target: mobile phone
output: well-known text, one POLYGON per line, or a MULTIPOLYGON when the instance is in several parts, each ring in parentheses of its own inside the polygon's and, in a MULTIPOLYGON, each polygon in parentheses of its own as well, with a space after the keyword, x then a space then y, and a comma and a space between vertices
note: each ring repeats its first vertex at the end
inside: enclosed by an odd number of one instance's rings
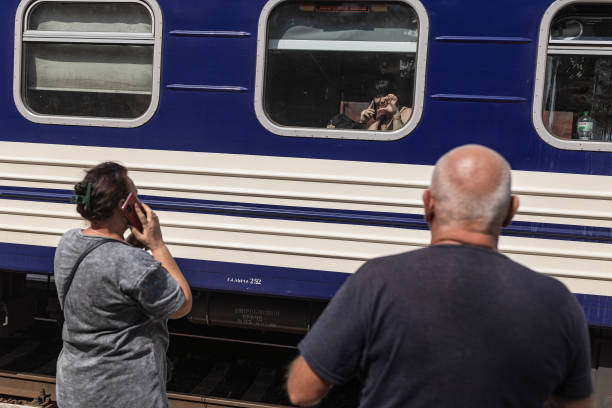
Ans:
POLYGON ((136 195, 132 193, 130 193, 123 204, 121 210, 126 218, 128 222, 128 224, 139 230, 141 232, 143 231, 143 227, 137 215, 135 210, 136 206, 140 206, 140 203, 136 195))

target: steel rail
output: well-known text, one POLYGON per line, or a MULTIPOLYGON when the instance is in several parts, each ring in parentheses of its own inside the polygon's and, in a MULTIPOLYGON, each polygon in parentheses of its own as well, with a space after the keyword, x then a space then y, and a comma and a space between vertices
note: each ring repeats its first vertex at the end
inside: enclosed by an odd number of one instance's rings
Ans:
POLYGON ((33 399, 37 397, 41 394, 41 390, 44 390, 46 394, 49 394, 52 400, 56 400, 55 389, 55 377, 35 374, 6 371, 0 371, 0 394, 9 395, 24 398, 28 398, 33 399))
MULTIPOLYGON (((0 394, 9 395, 22 398, 28 398, 33 399, 39 396, 42 389, 54 401, 56 400, 55 387, 55 377, 35 374, 6 371, 0 371, 0 394)), ((169 408, 289 408, 286 406, 244 401, 221 398, 209 397, 187 394, 168 392, 169 408)))

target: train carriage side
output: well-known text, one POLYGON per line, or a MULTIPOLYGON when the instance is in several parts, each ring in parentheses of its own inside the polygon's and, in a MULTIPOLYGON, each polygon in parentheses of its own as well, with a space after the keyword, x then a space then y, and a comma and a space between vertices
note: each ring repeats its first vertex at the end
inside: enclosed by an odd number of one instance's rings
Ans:
MULTIPOLYGON (((160 214, 167 242, 192 286, 209 294, 205 299, 215 305, 228 298, 241 305, 224 317, 229 323, 304 330, 310 322, 308 315, 298 323, 242 314, 241 310, 291 307, 291 300, 326 301, 346 278, 367 259, 426 246, 428 235, 420 199, 438 156, 464 143, 480 143, 501 152, 513 167, 514 189, 523 202, 515 221, 505 231, 499 246, 504 253, 540 272, 560 279, 578 296, 592 328, 612 328, 612 119, 610 107, 612 60, 612 1, 551 0, 446 1, 410 0, 354 2, 258 0, 216 2, 153 0, 5 0, 0 7, 1 59, 5 61, 0 72, 0 265, 4 311, 22 310, 25 277, 46 279, 52 272, 53 250, 63 232, 81 223, 69 200, 72 186, 86 169, 103 160, 118 160, 128 166, 143 199, 160 214), (391 99, 379 97, 394 93, 398 111, 385 117, 391 99), (363 117, 362 110, 375 106, 378 117, 363 117)), ((193 321, 211 321, 210 304, 194 308, 193 321)))

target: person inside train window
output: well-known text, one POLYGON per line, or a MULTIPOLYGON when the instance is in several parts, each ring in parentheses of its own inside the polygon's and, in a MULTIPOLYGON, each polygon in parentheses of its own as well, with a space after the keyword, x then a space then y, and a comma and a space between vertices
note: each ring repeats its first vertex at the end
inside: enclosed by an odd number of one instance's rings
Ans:
MULTIPOLYGON (((370 89, 377 80, 387 79, 394 85, 383 96, 393 93, 398 99, 399 128, 408 121, 409 113, 400 113, 401 106, 412 106, 415 96, 417 64, 417 46, 421 29, 416 10, 406 2, 381 2, 361 3, 320 1, 307 3, 283 1, 270 10, 267 20, 266 52, 261 54, 262 74, 257 79, 262 82, 256 103, 261 109, 257 109, 258 118, 276 133, 295 136, 324 137, 340 133, 340 129, 368 130, 361 122, 360 113, 367 108, 376 92, 370 89), (336 129, 337 131, 309 132, 318 128, 336 129)), ((393 111, 384 111, 378 119, 364 121, 375 130, 394 130, 393 111)), ((365 132, 342 132, 341 138, 385 139, 393 136, 369 135, 365 132)))
POLYGON ((408 121, 411 115, 412 109, 405 106, 401 106, 398 98, 393 92, 393 87, 390 81, 386 79, 379 79, 374 85, 374 96, 367 108, 361 111, 360 120, 366 130, 380 130, 384 131, 397 130, 404 126, 408 121))
POLYGON ((60 407, 168 407, 166 391, 166 352, 169 340, 166 320, 183 317, 191 311, 192 295, 188 284, 164 242, 157 215, 144 203, 134 205, 133 209, 142 225, 142 232, 132 226, 128 239, 123 238, 129 225, 121 207, 128 195, 138 193, 124 166, 108 161, 98 165, 87 172, 83 180, 75 185, 77 211, 90 225, 86 229, 73 228, 62 236, 55 254, 54 269, 57 293, 64 315, 62 338, 63 347, 57 362, 56 395, 60 407))

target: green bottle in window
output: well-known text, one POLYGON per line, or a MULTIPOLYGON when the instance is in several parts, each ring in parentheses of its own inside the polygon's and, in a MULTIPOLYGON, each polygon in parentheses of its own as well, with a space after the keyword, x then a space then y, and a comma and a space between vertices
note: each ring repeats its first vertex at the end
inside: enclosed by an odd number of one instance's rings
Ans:
POLYGON ((588 111, 585 111, 583 115, 578 119, 577 128, 577 134, 579 140, 592 140, 593 136, 593 130, 594 124, 593 120, 588 111))

